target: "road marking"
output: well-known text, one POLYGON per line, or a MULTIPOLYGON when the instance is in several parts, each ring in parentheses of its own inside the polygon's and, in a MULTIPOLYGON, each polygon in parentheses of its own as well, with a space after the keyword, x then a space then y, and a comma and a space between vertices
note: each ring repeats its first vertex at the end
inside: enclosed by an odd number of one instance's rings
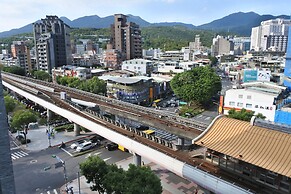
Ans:
POLYGON ((210 118, 211 117, 206 117, 205 120, 209 120, 210 118))
POLYGON ((92 155, 91 154, 90 152, 85 158, 87 159, 88 158, 92 155))
POLYGON ((200 118, 204 115, 199 115, 195 118, 200 118))
POLYGON ((18 158, 15 158, 15 157, 11 155, 11 158, 14 160, 18 158))
POLYGON ((58 194, 57 190, 55 189, 53 190, 55 194, 58 194))
POLYGON ((68 154, 68 155, 73 156, 72 154, 63 148, 60 149, 62 150, 68 154))
POLYGON ((110 159, 112 158, 111 157, 103 159, 105 161, 109 160, 110 159))
POLYGON ((19 157, 13 153, 11 155, 16 158, 18 159, 19 157))
POLYGON ((94 155, 98 155, 102 153, 103 152, 96 152, 98 153, 94 153, 94 155))
POLYGON ((47 194, 50 194, 50 191, 47 191, 47 194))
POLYGON ((23 151, 21 151, 19 152, 25 155, 27 155, 29 154, 23 151))
POLYGON ((26 156, 18 152, 15 152, 14 154, 20 157, 26 156))

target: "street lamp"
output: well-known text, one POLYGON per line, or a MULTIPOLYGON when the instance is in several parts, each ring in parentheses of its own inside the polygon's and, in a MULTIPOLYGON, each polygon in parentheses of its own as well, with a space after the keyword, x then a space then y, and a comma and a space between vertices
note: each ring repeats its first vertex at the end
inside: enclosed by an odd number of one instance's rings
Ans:
POLYGON ((62 159, 55 155, 52 155, 52 158, 58 159, 56 160, 61 164, 63 168, 64 176, 65 184, 66 192, 68 192, 67 178, 66 171, 65 161, 62 160, 62 159))

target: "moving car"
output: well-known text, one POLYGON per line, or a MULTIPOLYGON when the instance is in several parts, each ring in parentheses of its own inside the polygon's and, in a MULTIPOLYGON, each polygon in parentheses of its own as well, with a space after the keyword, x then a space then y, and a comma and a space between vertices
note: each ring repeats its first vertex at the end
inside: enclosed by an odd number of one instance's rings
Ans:
POLYGON ((79 145, 76 149, 77 152, 80 152, 90 149, 96 145, 96 144, 89 141, 87 142, 85 142, 79 145))

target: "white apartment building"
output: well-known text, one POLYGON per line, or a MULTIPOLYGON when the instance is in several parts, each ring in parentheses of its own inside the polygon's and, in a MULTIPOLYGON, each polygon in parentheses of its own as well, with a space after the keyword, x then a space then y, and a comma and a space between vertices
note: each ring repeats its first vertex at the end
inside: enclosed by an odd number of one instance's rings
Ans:
POLYGON ((276 18, 278 19, 274 19, 261 22, 261 25, 257 27, 252 28, 251 39, 251 47, 254 51, 267 50, 270 48, 275 49, 272 47, 275 47, 277 51, 286 51, 286 47, 288 34, 289 26, 291 26, 291 20, 289 19, 284 19, 276 18))
POLYGON ((257 115, 259 113, 263 114, 266 118, 265 120, 274 121, 277 99, 282 92, 286 90, 286 87, 279 86, 268 83, 260 82, 254 82, 252 83, 242 84, 243 88, 234 89, 230 89, 225 92, 224 103, 224 109, 223 107, 224 114, 228 114, 228 110, 235 108, 236 110, 240 110, 243 108, 247 110, 254 111, 257 115))
POLYGON ((149 60, 141 59, 133 59, 131 60, 123 61, 122 66, 122 70, 127 70, 133 72, 134 72, 138 75, 142 75, 147 76, 151 74, 153 70, 153 62, 149 60))

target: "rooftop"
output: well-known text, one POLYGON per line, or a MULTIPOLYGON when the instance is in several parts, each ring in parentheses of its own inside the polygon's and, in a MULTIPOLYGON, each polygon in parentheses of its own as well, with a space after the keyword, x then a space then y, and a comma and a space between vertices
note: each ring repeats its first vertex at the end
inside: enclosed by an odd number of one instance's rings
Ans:
POLYGON ((248 122, 238 120, 225 117, 220 117, 204 133, 194 140, 195 144, 199 145, 224 154, 245 162, 249 163, 282 175, 289 177, 291 177, 291 138, 291 134, 257 126, 253 126, 248 122))

